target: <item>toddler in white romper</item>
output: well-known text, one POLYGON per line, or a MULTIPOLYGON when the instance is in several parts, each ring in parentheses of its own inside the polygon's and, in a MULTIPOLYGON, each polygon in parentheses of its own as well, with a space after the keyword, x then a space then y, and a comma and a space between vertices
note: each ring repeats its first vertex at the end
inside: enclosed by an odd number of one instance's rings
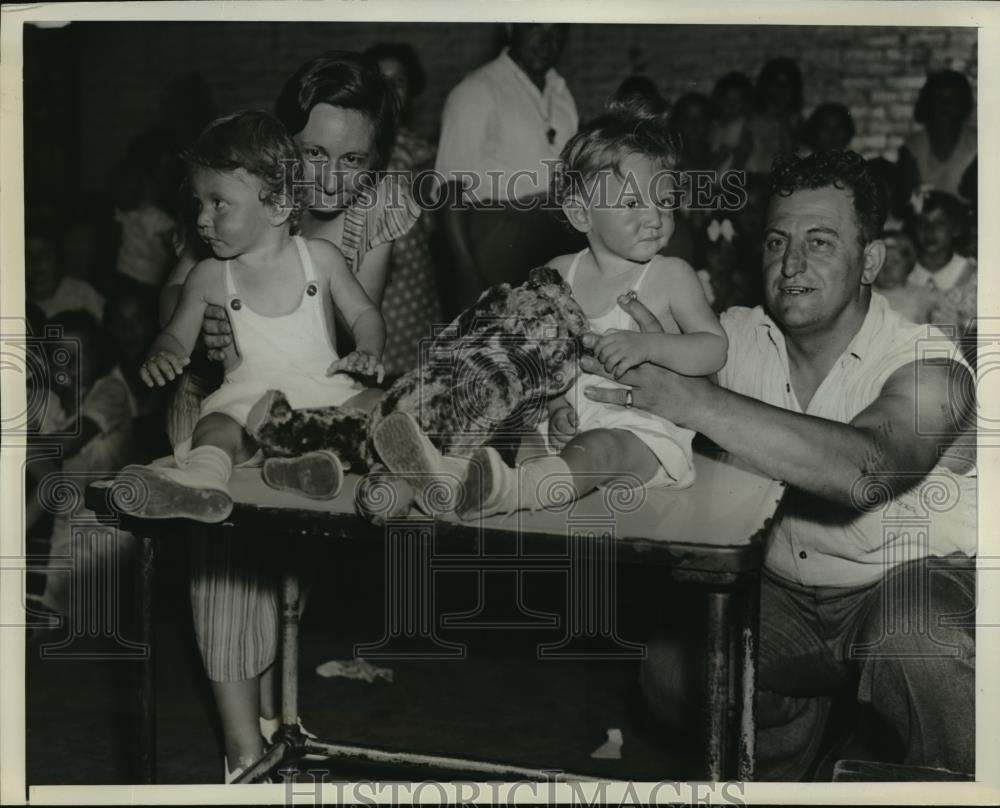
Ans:
POLYGON ((149 519, 184 518, 213 523, 227 518, 234 504, 227 488, 234 463, 244 461, 257 449, 245 431, 250 412, 269 390, 281 390, 295 409, 341 405, 365 389, 340 371, 379 376, 385 337, 385 322, 336 247, 326 241, 289 235, 296 194, 296 165, 302 167, 298 146, 280 123, 265 112, 243 112, 217 120, 202 133, 191 152, 191 185, 200 210, 197 220, 199 234, 212 249, 213 257, 197 264, 186 277, 179 301, 168 326, 157 336, 139 373, 147 385, 165 385, 181 374, 196 343, 208 305, 226 307, 240 363, 227 371, 221 388, 204 399, 193 435, 176 447, 172 462, 126 467, 113 494, 117 507, 126 512, 149 519), (334 308, 350 326, 357 349, 345 358, 337 356, 333 334, 334 308), (276 163, 265 172, 259 166, 268 158, 276 163), (242 158, 249 167, 232 167, 242 158))
MULTIPOLYGON (((581 433, 595 429, 622 429, 633 433, 653 452, 660 464, 655 476, 645 484, 647 488, 687 488, 694 480, 691 445, 694 434, 691 430, 680 428, 668 420, 643 410, 623 407, 595 400, 586 396, 584 391, 588 386, 609 389, 627 389, 624 385, 593 373, 581 372, 565 397, 575 410, 577 418, 577 431, 581 433)), ((589 318, 592 333, 600 335, 612 329, 622 331, 639 331, 638 323, 618 304, 613 304, 606 313, 589 318)), ((580 260, 589 250, 585 249, 576 255, 565 277, 566 282, 572 289, 580 260)), ((654 259, 647 263, 630 291, 638 297, 654 259)), ((678 331, 676 324, 663 322, 665 331, 678 331)), ((548 438, 548 421, 543 421, 542 433, 548 438)), ((556 453, 556 449, 549 444, 549 452, 556 453)))
POLYGON ((612 104, 605 114, 580 129, 563 150, 555 191, 569 224, 587 237, 589 247, 578 254, 556 257, 548 263, 562 273, 584 311, 604 311, 591 319, 593 335, 584 339, 608 376, 582 373, 567 394, 552 400, 544 429, 551 454, 508 467, 495 450, 487 446, 472 453, 458 510, 462 516, 485 515, 566 505, 567 497, 581 497, 595 488, 615 482, 657 488, 684 488, 694 481, 691 451, 692 432, 650 412, 636 410, 628 383, 629 371, 647 361, 686 375, 710 375, 725 364, 728 342, 693 269, 683 261, 659 255, 672 235, 676 192, 671 175, 680 158, 680 143, 669 128, 666 112, 641 99, 612 104))
MULTIPOLYGON (((327 375, 328 368, 339 359, 325 320, 321 294, 324 290, 302 237, 296 235, 292 239, 297 249, 305 277, 305 285, 299 306, 287 315, 267 316, 256 313, 238 295, 233 278, 231 262, 227 260, 224 273, 226 306, 236 348, 241 360, 235 368, 227 371, 222 386, 202 401, 201 418, 216 411, 229 416, 242 426, 246 426, 248 413, 268 390, 282 390, 293 408, 303 408, 339 405, 366 389, 364 385, 343 374, 327 375)), ((191 445, 189 439, 178 446, 175 454, 185 454, 191 445)))

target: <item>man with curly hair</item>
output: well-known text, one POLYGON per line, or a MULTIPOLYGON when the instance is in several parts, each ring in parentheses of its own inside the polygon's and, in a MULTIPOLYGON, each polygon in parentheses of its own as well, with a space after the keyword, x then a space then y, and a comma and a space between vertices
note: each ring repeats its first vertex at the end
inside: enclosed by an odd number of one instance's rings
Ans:
MULTIPOLYGON (((973 408, 973 377, 964 359, 937 329, 904 321, 871 286, 886 256, 880 234, 885 216, 885 197, 859 155, 848 151, 823 151, 776 166, 772 174, 762 253, 765 307, 729 309, 721 319, 729 340, 729 357, 717 381, 683 376, 647 362, 619 380, 632 388, 631 402, 700 433, 788 486, 767 541, 761 593, 758 746, 759 779, 794 780, 807 776, 819 750, 833 696, 849 688, 888 722, 902 746, 899 763, 974 772, 974 581, 976 478, 973 463, 953 446, 973 408)), ((665 643, 652 642, 643 678, 652 707, 672 703, 665 686, 673 660, 665 643)), ((590 389, 592 398, 625 405, 626 390, 590 389)), ((600 365, 584 357, 584 369, 601 374, 600 365)))

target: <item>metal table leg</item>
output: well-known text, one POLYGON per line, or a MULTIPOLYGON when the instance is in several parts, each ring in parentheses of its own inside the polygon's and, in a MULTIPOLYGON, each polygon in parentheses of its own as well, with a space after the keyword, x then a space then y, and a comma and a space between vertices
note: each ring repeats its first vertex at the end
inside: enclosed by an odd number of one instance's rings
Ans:
POLYGON ((300 597, 298 573, 293 568, 284 572, 282 579, 280 624, 281 648, 281 725, 274 743, 263 755, 233 782, 238 784, 258 782, 277 769, 291 778, 299 772, 298 764, 305 754, 315 754, 329 760, 384 764, 406 768, 425 777, 431 777, 437 772, 451 772, 465 775, 514 780, 528 779, 541 781, 596 780, 592 777, 481 760, 381 749, 364 745, 336 743, 327 740, 306 738, 298 726, 298 656, 300 597))
POLYGON ((744 782, 753 780, 755 776, 756 754, 755 744, 756 724, 756 698, 759 622, 760 574, 749 576, 741 592, 739 607, 739 631, 740 665, 739 688, 739 731, 737 747, 737 779, 744 782))
POLYGON ((731 772, 729 746, 732 735, 730 723, 730 703, 731 621, 732 595, 727 591, 708 591, 706 667, 706 705, 707 713, 706 754, 707 774, 709 781, 718 782, 731 772))
POLYGON ((151 784, 156 783, 156 743, 153 638, 154 629, 155 543, 153 536, 145 534, 141 537, 139 588, 139 641, 143 649, 140 664, 137 689, 138 719, 135 764, 135 776, 138 783, 151 784))

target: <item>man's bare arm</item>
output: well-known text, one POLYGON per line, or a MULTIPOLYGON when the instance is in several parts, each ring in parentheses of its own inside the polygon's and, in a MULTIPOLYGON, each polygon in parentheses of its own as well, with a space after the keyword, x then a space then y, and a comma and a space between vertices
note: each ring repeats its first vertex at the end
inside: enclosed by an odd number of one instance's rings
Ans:
MULTIPOLYGON (((620 381, 632 387, 635 405, 662 415, 683 426, 701 432, 728 451, 748 461, 768 475, 826 499, 849 506, 857 506, 866 480, 880 478, 895 492, 912 485, 913 475, 929 471, 958 434, 972 397, 972 379, 966 370, 955 364, 930 367, 910 363, 891 375, 877 399, 849 423, 845 424, 776 407, 717 386, 706 379, 685 377, 647 364, 627 373, 620 381)), ((616 395, 619 391, 596 391, 595 399, 616 395)))

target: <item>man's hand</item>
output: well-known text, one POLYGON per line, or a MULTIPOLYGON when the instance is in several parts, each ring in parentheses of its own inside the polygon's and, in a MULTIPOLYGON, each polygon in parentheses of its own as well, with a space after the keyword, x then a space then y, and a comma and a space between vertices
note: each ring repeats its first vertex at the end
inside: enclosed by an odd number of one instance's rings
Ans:
POLYGON ((148 357, 139 369, 140 378, 149 387, 157 386, 162 387, 172 381, 183 373, 183 368, 190 362, 187 357, 182 358, 169 351, 161 350, 148 357))
POLYGON ((548 440, 555 450, 560 450, 577 434, 578 418, 574 408, 563 398, 559 403, 552 406, 549 411, 548 440))
MULTIPOLYGON (((688 377, 659 366, 647 363, 628 371, 618 379, 604 369, 598 360, 585 355, 581 360, 582 369, 620 382, 632 389, 632 406, 661 416, 681 426, 691 428, 692 414, 696 413, 700 396, 715 385, 705 377, 688 377)), ((585 387, 584 392, 590 400, 625 406, 627 390, 618 388, 585 387)))
POLYGON ((376 376, 376 382, 381 383, 384 377, 385 371, 383 364, 372 354, 362 351, 355 351, 339 359, 330 366, 327 371, 327 376, 331 376, 339 372, 345 372, 365 376, 376 376))
POLYGON ((209 304, 205 310, 201 333, 202 341, 206 348, 208 357, 216 361, 223 361, 226 356, 225 349, 232 345, 232 329, 225 308, 209 304))

